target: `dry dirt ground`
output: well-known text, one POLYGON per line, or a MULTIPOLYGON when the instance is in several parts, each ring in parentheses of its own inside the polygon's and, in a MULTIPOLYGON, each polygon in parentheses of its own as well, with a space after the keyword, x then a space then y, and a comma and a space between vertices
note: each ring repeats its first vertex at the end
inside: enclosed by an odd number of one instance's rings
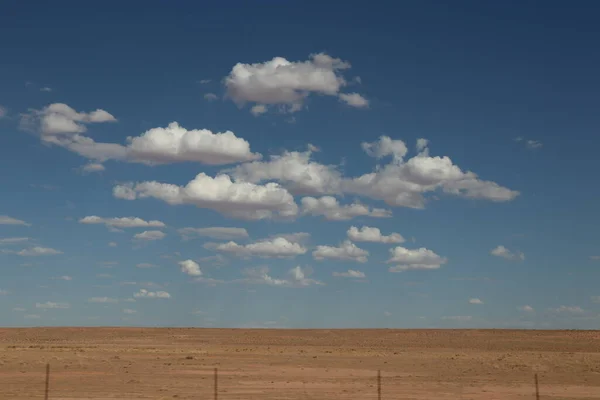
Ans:
POLYGON ((34 329, 0 329, 0 399, 44 399, 45 364, 50 362, 50 399, 211 399, 214 395, 213 368, 218 367, 218 399, 377 399, 377 369, 381 370, 382 399, 535 399, 534 374, 539 374, 541 399, 600 399, 600 332, 582 331, 432 330, 273 330, 90 328, 38 328, 34 329))

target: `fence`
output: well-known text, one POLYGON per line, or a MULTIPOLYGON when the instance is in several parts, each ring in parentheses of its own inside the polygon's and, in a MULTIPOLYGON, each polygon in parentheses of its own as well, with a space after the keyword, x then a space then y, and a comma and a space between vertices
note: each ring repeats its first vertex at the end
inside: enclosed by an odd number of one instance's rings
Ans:
MULTIPOLYGON (((218 368, 214 368, 213 371, 214 380, 213 381, 213 396, 214 400, 219 400, 219 372, 218 368)), ((50 364, 47 364, 46 367, 45 388, 44 393, 44 400, 51 400, 50 393, 50 364)), ((381 370, 377 370, 376 380, 377 396, 377 400, 382 400, 382 381, 381 370)), ((538 378, 538 374, 534 374, 534 378, 535 396, 536 400, 540 400, 539 383, 538 378)))

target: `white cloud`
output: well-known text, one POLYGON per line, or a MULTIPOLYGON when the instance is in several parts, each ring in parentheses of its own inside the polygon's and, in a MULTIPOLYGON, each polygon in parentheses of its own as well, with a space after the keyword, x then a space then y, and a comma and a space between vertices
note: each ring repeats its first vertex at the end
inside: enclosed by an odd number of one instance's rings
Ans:
POLYGON ((316 260, 330 259, 352 261, 363 263, 367 262, 367 257, 369 256, 369 252, 358 247, 350 241, 346 240, 337 247, 319 245, 312 254, 316 260))
POLYGON ((88 302, 93 303, 117 303, 119 299, 107 297, 93 297, 88 299, 88 302))
POLYGON ((137 311, 132 309, 126 309, 128 308, 122 310, 122 312, 126 314, 133 314, 137 313, 137 311))
POLYGON ((551 311, 557 313, 579 314, 583 314, 585 312, 581 307, 577 306, 569 306, 561 305, 561 306, 557 308, 553 308, 549 309, 551 311))
POLYGON ((109 242, 108 245, 110 247, 116 247, 119 245, 115 242, 109 242))
POLYGON ((206 84, 211 82, 211 79, 203 79, 198 81, 197 82, 197 83, 202 84, 206 84))
POLYGON ((350 269, 345 272, 334 272, 331 274, 335 277, 354 278, 361 279, 359 278, 364 278, 366 277, 365 273, 357 270, 355 270, 350 269))
POLYGON ((62 252, 61 251, 50 248, 36 246, 30 248, 22 250, 15 254, 17 254, 21 256, 36 256, 55 255, 62 254, 62 252))
POLYGON ((7 113, 8 113, 6 108, 0 105, 0 119, 1 119, 7 115, 7 113))
POLYGON ((48 87, 43 87, 39 89, 40 91, 45 92, 52 92, 52 88, 48 87))
POLYGON ((163 239, 166 235, 166 234, 160 231, 154 230, 149 230, 151 231, 146 231, 136 234, 135 234, 133 238, 137 240, 143 240, 150 241, 159 240, 163 239))
POLYGON ((342 93, 339 94, 339 99, 348 105, 352 107, 359 108, 367 108, 369 105, 369 101, 358 93, 350 93, 348 94, 342 93))
POLYGON ((82 167, 81 169, 84 173, 88 173, 99 172, 105 171, 105 167, 101 163, 91 162, 82 167))
POLYGON ((298 243, 292 242, 282 237, 276 237, 272 239, 267 239, 244 245, 238 244, 232 241, 215 246, 217 251, 226 252, 241 257, 248 257, 255 256, 267 258, 275 258, 292 257, 305 254, 308 250, 298 243))
POLYGON ((470 304, 480 305, 484 304, 484 302, 478 298, 470 298, 469 301, 470 304))
POLYGON ((517 260, 521 260, 521 261, 525 259, 525 257, 524 253, 520 252, 513 252, 501 245, 500 245, 490 251, 490 254, 494 256, 504 258, 508 260, 514 261, 517 260))
POLYGON ((9 291, 2 289, 0 289, 0 295, 8 295, 9 293, 9 291))
POLYGON ((189 260, 182 261, 178 263, 181 267, 181 271, 186 274, 192 276, 201 276, 202 272, 198 263, 197 263, 192 260, 188 259, 189 260))
POLYGON ((381 136, 376 142, 365 142, 361 143, 361 146, 366 153, 370 156, 379 159, 389 156, 393 156, 393 161, 397 163, 401 162, 407 153, 408 149, 405 143, 401 140, 394 140, 387 136, 381 136))
POLYGON ((352 225, 347 231, 347 235, 350 240, 357 242, 366 242, 391 243, 402 243, 406 240, 398 233, 392 233, 389 235, 382 235, 379 229, 374 227, 362 226, 360 229, 352 225))
MULTIPOLYGON (((339 59, 333 58, 325 53, 311 55, 309 60, 305 61, 291 62, 281 57, 276 57, 263 63, 247 64, 239 63, 234 66, 224 82, 227 90, 228 96, 239 105, 249 102, 259 105, 281 105, 286 112, 294 112, 302 109, 304 101, 311 93, 338 96, 342 87, 346 86, 346 81, 340 73, 344 70, 350 68, 350 64, 339 59)), ((356 94, 352 94, 343 101, 359 104, 359 99, 356 94)))
POLYGON ((341 174, 334 166, 321 164, 310 160, 314 150, 309 150, 304 152, 285 152, 280 155, 271 155, 269 161, 256 161, 239 165, 223 172, 229 173, 238 181, 257 183, 272 181, 278 181, 294 194, 331 194, 339 192, 339 187, 341 179, 341 174))
POLYGON ((462 322, 470 321, 472 318, 472 316, 444 316, 443 315, 442 320, 446 320, 462 322))
MULTIPOLYGON (((392 206, 397 206, 415 208, 424 208, 426 200, 424 194, 440 190, 446 193, 473 199, 483 199, 498 202, 511 201, 520 193, 503 187, 494 182, 480 180, 476 174, 470 171, 464 172, 447 157, 429 157, 429 148, 423 148, 419 154, 405 162, 400 159, 406 146, 402 143, 383 137, 378 142, 368 143, 363 143, 363 148, 378 158, 387 155, 394 155, 393 161, 373 172, 354 178, 344 179, 342 183, 342 191, 346 193, 352 193, 383 201, 392 206)), ((423 139, 420 139, 419 145, 424 146, 423 139)))
POLYGON ((254 116, 258 116, 263 114, 267 112, 268 110, 268 109, 265 105, 259 104, 261 105, 256 105, 252 107, 251 107, 250 111, 254 116))
POLYGON ((516 308, 520 311, 527 312, 533 312, 535 311, 534 308, 528 305, 523 305, 525 306, 520 306, 516 308))
POLYGON ((526 146, 530 149, 534 149, 541 148, 543 145, 541 141, 535 140, 527 140, 526 142, 526 146))
POLYGON ((195 236, 208 237, 216 239, 225 239, 246 238, 249 236, 247 230, 243 228, 229 227, 216 227, 198 228, 186 227, 178 230, 178 233, 185 239, 189 239, 195 236))
POLYGON ((36 308, 43 309, 66 309, 70 308, 70 304, 68 303, 61 303, 46 301, 48 302, 42 303, 36 303, 36 308))
POLYGON ((400 272, 408 270, 431 269, 438 269, 447 262, 446 258, 440 256, 431 250, 422 247, 417 249, 409 249, 399 246, 390 249, 390 258, 386 263, 393 263, 398 265, 389 268, 389 272, 400 272))
POLYGON ((104 110, 100 109, 87 113, 85 112, 78 112, 66 104, 60 103, 54 103, 45 107, 41 110, 32 110, 27 114, 22 115, 21 125, 25 128, 38 130, 42 135, 53 136, 68 134, 77 134, 85 132, 87 129, 86 124, 108 122, 117 122, 116 118, 104 110))
POLYGON ((303 215, 322 216, 327 220, 349 220, 356 217, 363 216, 378 218, 388 218, 392 216, 391 211, 385 209, 375 208, 369 208, 368 206, 358 203, 354 203, 346 205, 341 205, 335 197, 329 196, 323 196, 319 198, 309 197, 302 197, 301 202, 303 215))
POLYGON ((84 172, 94 172, 102 170, 103 166, 98 163, 111 159, 152 165, 159 164, 190 161, 213 165, 222 165, 259 159, 262 155, 252 153, 248 142, 229 131, 221 133, 214 133, 206 129, 187 130, 176 122, 172 122, 166 127, 153 128, 136 137, 128 136, 126 145, 115 143, 100 143, 84 135, 87 129, 85 125, 94 122, 115 122, 116 118, 102 109, 89 113, 78 113, 67 105, 55 103, 41 110, 33 110, 22 116, 21 129, 39 132, 43 142, 60 146, 96 162, 82 168, 84 172))
POLYGON ((12 311, 17 312, 24 312, 27 310, 24 308, 20 307, 16 307, 12 309, 12 311))
POLYGON ((165 225, 162 221, 154 220, 147 221, 137 217, 106 218, 95 216, 87 216, 79 220, 79 223, 86 224, 102 224, 108 227, 117 228, 132 228, 161 227, 165 227, 165 225))
POLYGON ((255 220, 277 217, 289 218, 297 216, 298 208, 292 195, 285 189, 274 183, 269 183, 265 185, 257 185, 245 182, 232 182, 228 175, 218 175, 213 178, 201 172, 185 186, 181 186, 153 181, 134 184, 116 186, 113 190, 113 195, 118 198, 131 199, 153 197, 164 201, 171 205, 192 204, 200 208, 206 208, 215 210, 227 216, 237 218, 255 220))
POLYGON ((597 256, 590 256, 590 260, 592 260, 596 261, 600 260, 600 255, 595 255, 597 256))
POLYGON ((242 282, 253 284, 264 284, 273 286, 290 287, 305 287, 313 285, 324 285, 320 281, 308 278, 310 271, 297 266, 288 271, 288 275, 287 278, 281 279, 274 278, 269 275, 269 267, 251 268, 242 271, 246 277, 242 282))
POLYGON ((384 311, 384 316, 388 317, 392 316, 392 313, 388 311, 384 311))
POLYGON ((135 267, 140 268, 153 268, 158 267, 154 264, 148 263, 139 263, 135 265, 137 266, 135 267))
POLYGON ((214 133, 206 129, 200 129, 188 130, 182 127, 176 122, 172 122, 165 128, 154 128, 147 131, 140 136, 128 138, 127 155, 129 160, 153 164, 158 164, 189 161, 212 165, 221 165, 254 160, 261 158, 260 154, 251 153, 249 142, 236 136, 233 132, 214 133))
POLYGON ((71 281, 74 279, 70 276, 65 275, 58 277, 55 279, 67 281, 71 281))
POLYGON ((20 243, 25 242, 30 240, 30 238, 26 237, 10 237, 8 238, 0 238, 0 245, 8 245, 20 243))
POLYGON ((40 317, 40 315, 34 314, 28 314, 24 315, 24 318, 27 319, 39 319, 40 317))
POLYGON ((164 291, 157 291, 155 292, 149 291, 145 289, 140 289, 139 291, 133 294, 134 299, 135 298, 152 298, 163 299, 167 299, 171 298, 171 296, 168 292, 164 291))
POLYGON ((212 93, 207 93, 203 96, 205 100, 210 101, 214 101, 218 99, 218 96, 216 94, 212 93))
POLYGON ((32 225, 24 221, 5 215, 0 215, 0 225, 17 225, 30 226, 32 225))

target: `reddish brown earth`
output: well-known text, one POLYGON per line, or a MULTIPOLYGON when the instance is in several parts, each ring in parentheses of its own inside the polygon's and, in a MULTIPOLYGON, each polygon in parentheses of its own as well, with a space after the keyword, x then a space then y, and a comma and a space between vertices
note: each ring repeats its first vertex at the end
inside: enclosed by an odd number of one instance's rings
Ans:
POLYGON ((50 399, 103 399, 209 399, 213 397, 213 368, 219 367, 218 399, 377 399, 377 369, 382 373, 382 399, 534 399, 534 373, 539 375, 541 399, 600 399, 600 332, 588 331, 426 330, 273 330, 90 328, 38 328, 34 329, 0 329, 0 399, 43 399, 45 364, 51 363, 50 399))

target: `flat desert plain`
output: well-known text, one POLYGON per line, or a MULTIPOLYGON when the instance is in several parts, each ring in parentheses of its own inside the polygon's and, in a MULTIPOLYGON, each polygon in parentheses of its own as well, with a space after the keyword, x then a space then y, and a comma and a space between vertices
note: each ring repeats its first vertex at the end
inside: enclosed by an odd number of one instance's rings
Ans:
POLYGON ((381 370, 381 399, 535 399, 534 374, 539 374, 540 399, 600 399, 600 332, 584 331, 436 330, 268 330, 156 328, 36 328, 32 329, 0 329, 0 399, 44 399, 45 365, 50 364, 49 399, 210 399, 214 397, 214 368, 218 368, 218 399, 377 399, 377 370, 381 370))

